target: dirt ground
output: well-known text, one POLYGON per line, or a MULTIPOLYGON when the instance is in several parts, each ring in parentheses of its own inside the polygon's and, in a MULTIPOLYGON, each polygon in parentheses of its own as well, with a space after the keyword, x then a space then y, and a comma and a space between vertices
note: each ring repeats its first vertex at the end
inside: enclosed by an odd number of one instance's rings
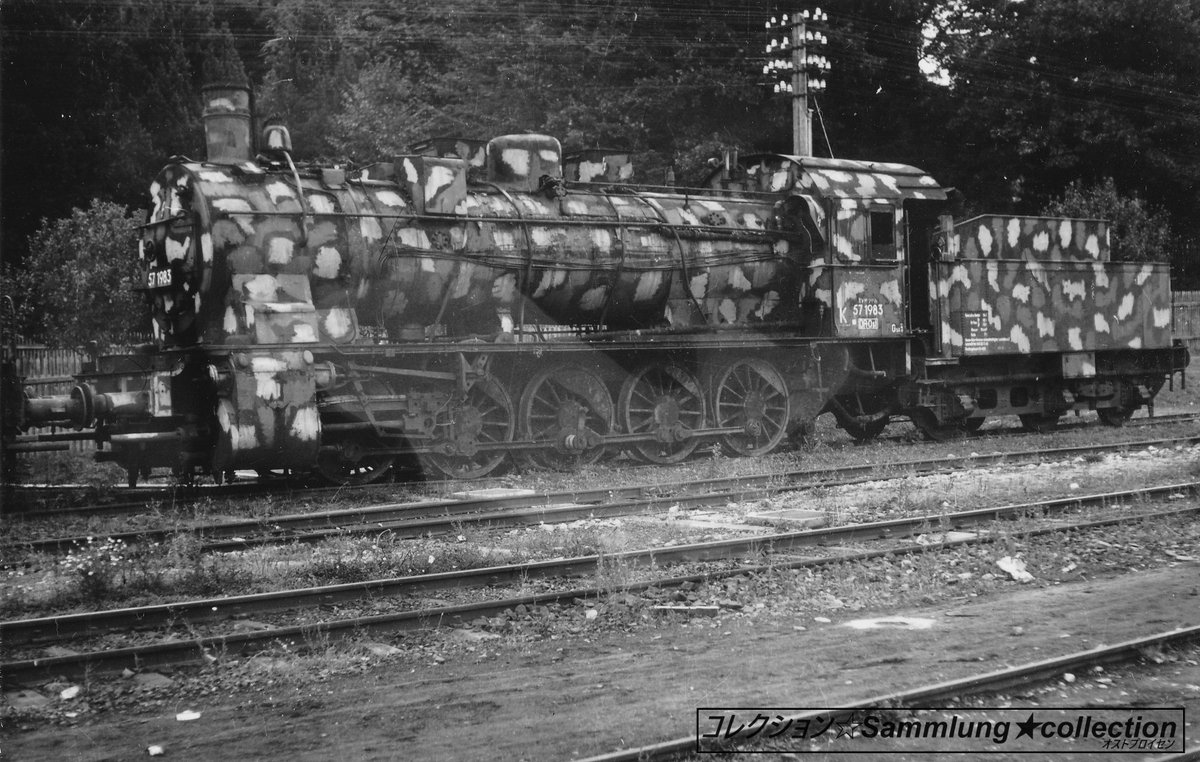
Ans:
MULTIPOLYGON (((45 688, 56 721, 12 719, 0 731, 0 760, 124 760, 146 758, 150 747, 161 747, 163 759, 432 760, 553 760, 581 758, 694 734, 697 707, 834 707, 907 688, 968 676, 1183 626, 1200 626, 1200 547, 1191 547, 1194 532, 1176 534, 1171 553, 1141 554, 1133 572, 1084 561, 1068 582, 1046 575, 1027 585, 1004 581, 977 598, 949 591, 935 602, 901 609, 866 593, 871 609, 797 610, 778 604, 762 609, 723 609, 717 618, 679 619, 632 627, 586 618, 587 606, 566 607, 553 638, 510 638, 476 630, 457 630, 429 642, 458 641, 455 648, 388 647, 347 671, 328 667, 345 656, 288 657, 218 679, 173 675, 175 686, 133 694, 111 708, 80 712, 45 688), (926 630, 853 630, 843 622, 875 614, 928 617, 934 625, 926 630), (196 720, 179 721, 181 712, 198 712, 196 720)), ((1132 484, 1194 470, 1196 450, 1188 448, 1169 453, 1141 452, 1073 463, 1003 468, 994 473, 942 475, 829 490, 825 501, 852 516, 889 501, 919 504, 998 492, 1015 502, 1027 498, 1028 484, 1058 483, 1066 493, 1101 491, 1116 481, 1132 484)), ((1162 700, 1186 705, 1191 743, 1200 736, 1200 675, 1182 679, 1162 700)), ((963 568, 922 568, 923 576, 953 577, 963 568)), ((96 677, 93 682, 112 690, 121 677, 96 677)), ((1154 701, 1131 688, 1125 701, 1154 701)), ((1056 553, 1047 562, 1055 569, 1068 563, 1056 553)))
MULTIPOLYGON (((300 685, 257 685, 246 691, 174 700, 163 706, 102 714, 75 727, 47 726, 4 734, 3 758, 22 760, 122 760, 146 757, 149 746, 162 746, 165 759, 546 760, 579 758, 694 733, 697 706, 794 707, 834 706, 904 688, 966 676, 1181 626, 1200 625, 1200 563, 1185 561, 1122 576, 1061 585, 1011 585, 1007 594, 898 613, 934 619, 930 630, 852 630, 839 622, 864 615, 856 611, 823 623, 812 618, 724 616, 634 632, 597 632, 573 641, 545 641, 480 656, 466 652, 440 663, 381 662, 365 674, 300 685), (178 721, 178 712, 200 712, 198 720, 178 721)), ((1191 718, 1200 717, 1200 692, 1185 706, 1191 718)), ((1187 737, 1200 735, 1194 718, 1187 737)))

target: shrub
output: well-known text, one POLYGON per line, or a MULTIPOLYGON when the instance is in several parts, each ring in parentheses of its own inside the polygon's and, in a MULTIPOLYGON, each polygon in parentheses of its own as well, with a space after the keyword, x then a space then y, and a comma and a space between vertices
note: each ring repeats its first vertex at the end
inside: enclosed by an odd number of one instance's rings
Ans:
POLYGON ((1114 260, 1140 262, 1169 261, 1173 240, 1166 214, 1150 209, 1140 197, 1120 194, 1112 177, 1096 185, 1084 186, 1078 182, 1071 182, 1062 197, 1051 202, 1043 211, 1044 215, 1104 219, 1111 222, 1111 245, 1114 260))
POLYGON ((93 340, 103 345, 135 342, 150 327, 142 296, 133 290, 141 278, 137 264, 137 226, 142 213, 132 213, 119 204, 93 199, 88 210, 74 209, 70 217, 43 221, 41 227, 30 239, 30 253, 22 268, 6 268, 4 281, 17 306, 19 317, 27 338, 41 341, 54 346, 81 346, 93 340))

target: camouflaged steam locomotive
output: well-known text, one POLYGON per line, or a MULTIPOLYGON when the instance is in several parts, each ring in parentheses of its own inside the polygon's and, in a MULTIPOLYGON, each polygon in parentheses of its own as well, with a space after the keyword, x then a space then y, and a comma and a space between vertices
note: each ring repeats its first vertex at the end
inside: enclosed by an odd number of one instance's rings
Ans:
MULTIPOLYGON (((678 462, 706 442, 746 456, 767 453, 829 411, 854 437, 874 437, 894 416, 906 416, 933 438, 956 435, 992 416, 1017 415, 1028 428, 1045 429, 1068 411, 1095 409, 1106 423, 1120 424, 1188 363, 1187 352, 1172 340, 1168 267, 1111 262, 1105 221, 985 216, 955 225, 945 213, 948 192, 932 178, 910 166, 776 155, 728 156, 704 188, 632 185, 628 155, 592 150, 564 158, 558 140, 537 135, 427 142, 406 155, 359 169, 295 164, 286 128, 268 124, 255 147, 247 91, 221 86, 206 88, 207 161, 173 160, 154 181, 140 253, 157 342, 142 353, 96 356, 68 396, 23 400, 18 427, 71 424, 101 447, 97 457, 123 465, 132 483, 155 468, 220 479, 238 469, 314 471, 338 483, 371 482, 402 462, 449 477, 482 477, 510 460, 566 468, 624 450, 655 464, 678 462)), ((6 444, 18 450, 34 436, 10 432, 6 444)))

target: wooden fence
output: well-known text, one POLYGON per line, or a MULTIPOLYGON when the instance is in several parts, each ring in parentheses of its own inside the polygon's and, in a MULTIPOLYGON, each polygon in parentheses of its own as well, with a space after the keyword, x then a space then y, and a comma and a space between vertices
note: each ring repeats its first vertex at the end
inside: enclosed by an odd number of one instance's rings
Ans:
POLYGON ((35 396, 69 394, 74 382, 73 376, 80 372, 85 356, 81 351, 63 348, 51 348, 33 345, 17 345, 17 359, 18 373, 25 376, 25 385, 31 388, 30 393, 35 396))
POLYGON ((1192 351, 1200 350, 1200 291, 1176 291, 1174 295, 1174 330, 1175 336, 1185 340, 1192 351))
MULTIPOLYGON (((86 355, 80 350, 65 348, 51 348, 35 345, 17 345, 17 372, 25 376, 24 384, 32 396, 68 395, 75 384, 73 376, 81 371, 86 355)), ((94 450, 94 443, 87 441, 67 443, 71 452, 90 452, 94 450)), ((29 430, 33 434, 57 432, 58 427, 36 427, 29 430)))

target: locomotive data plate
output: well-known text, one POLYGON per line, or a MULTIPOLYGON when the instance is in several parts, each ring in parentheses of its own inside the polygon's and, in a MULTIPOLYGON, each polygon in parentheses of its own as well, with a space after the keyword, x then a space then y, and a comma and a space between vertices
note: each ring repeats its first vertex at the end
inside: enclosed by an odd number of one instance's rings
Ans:
POLYGON ((171 268, 151 268, 147 274, 147 288, 153 289, 162 288, 168 288, 173 286, 173 272, 171 268))

